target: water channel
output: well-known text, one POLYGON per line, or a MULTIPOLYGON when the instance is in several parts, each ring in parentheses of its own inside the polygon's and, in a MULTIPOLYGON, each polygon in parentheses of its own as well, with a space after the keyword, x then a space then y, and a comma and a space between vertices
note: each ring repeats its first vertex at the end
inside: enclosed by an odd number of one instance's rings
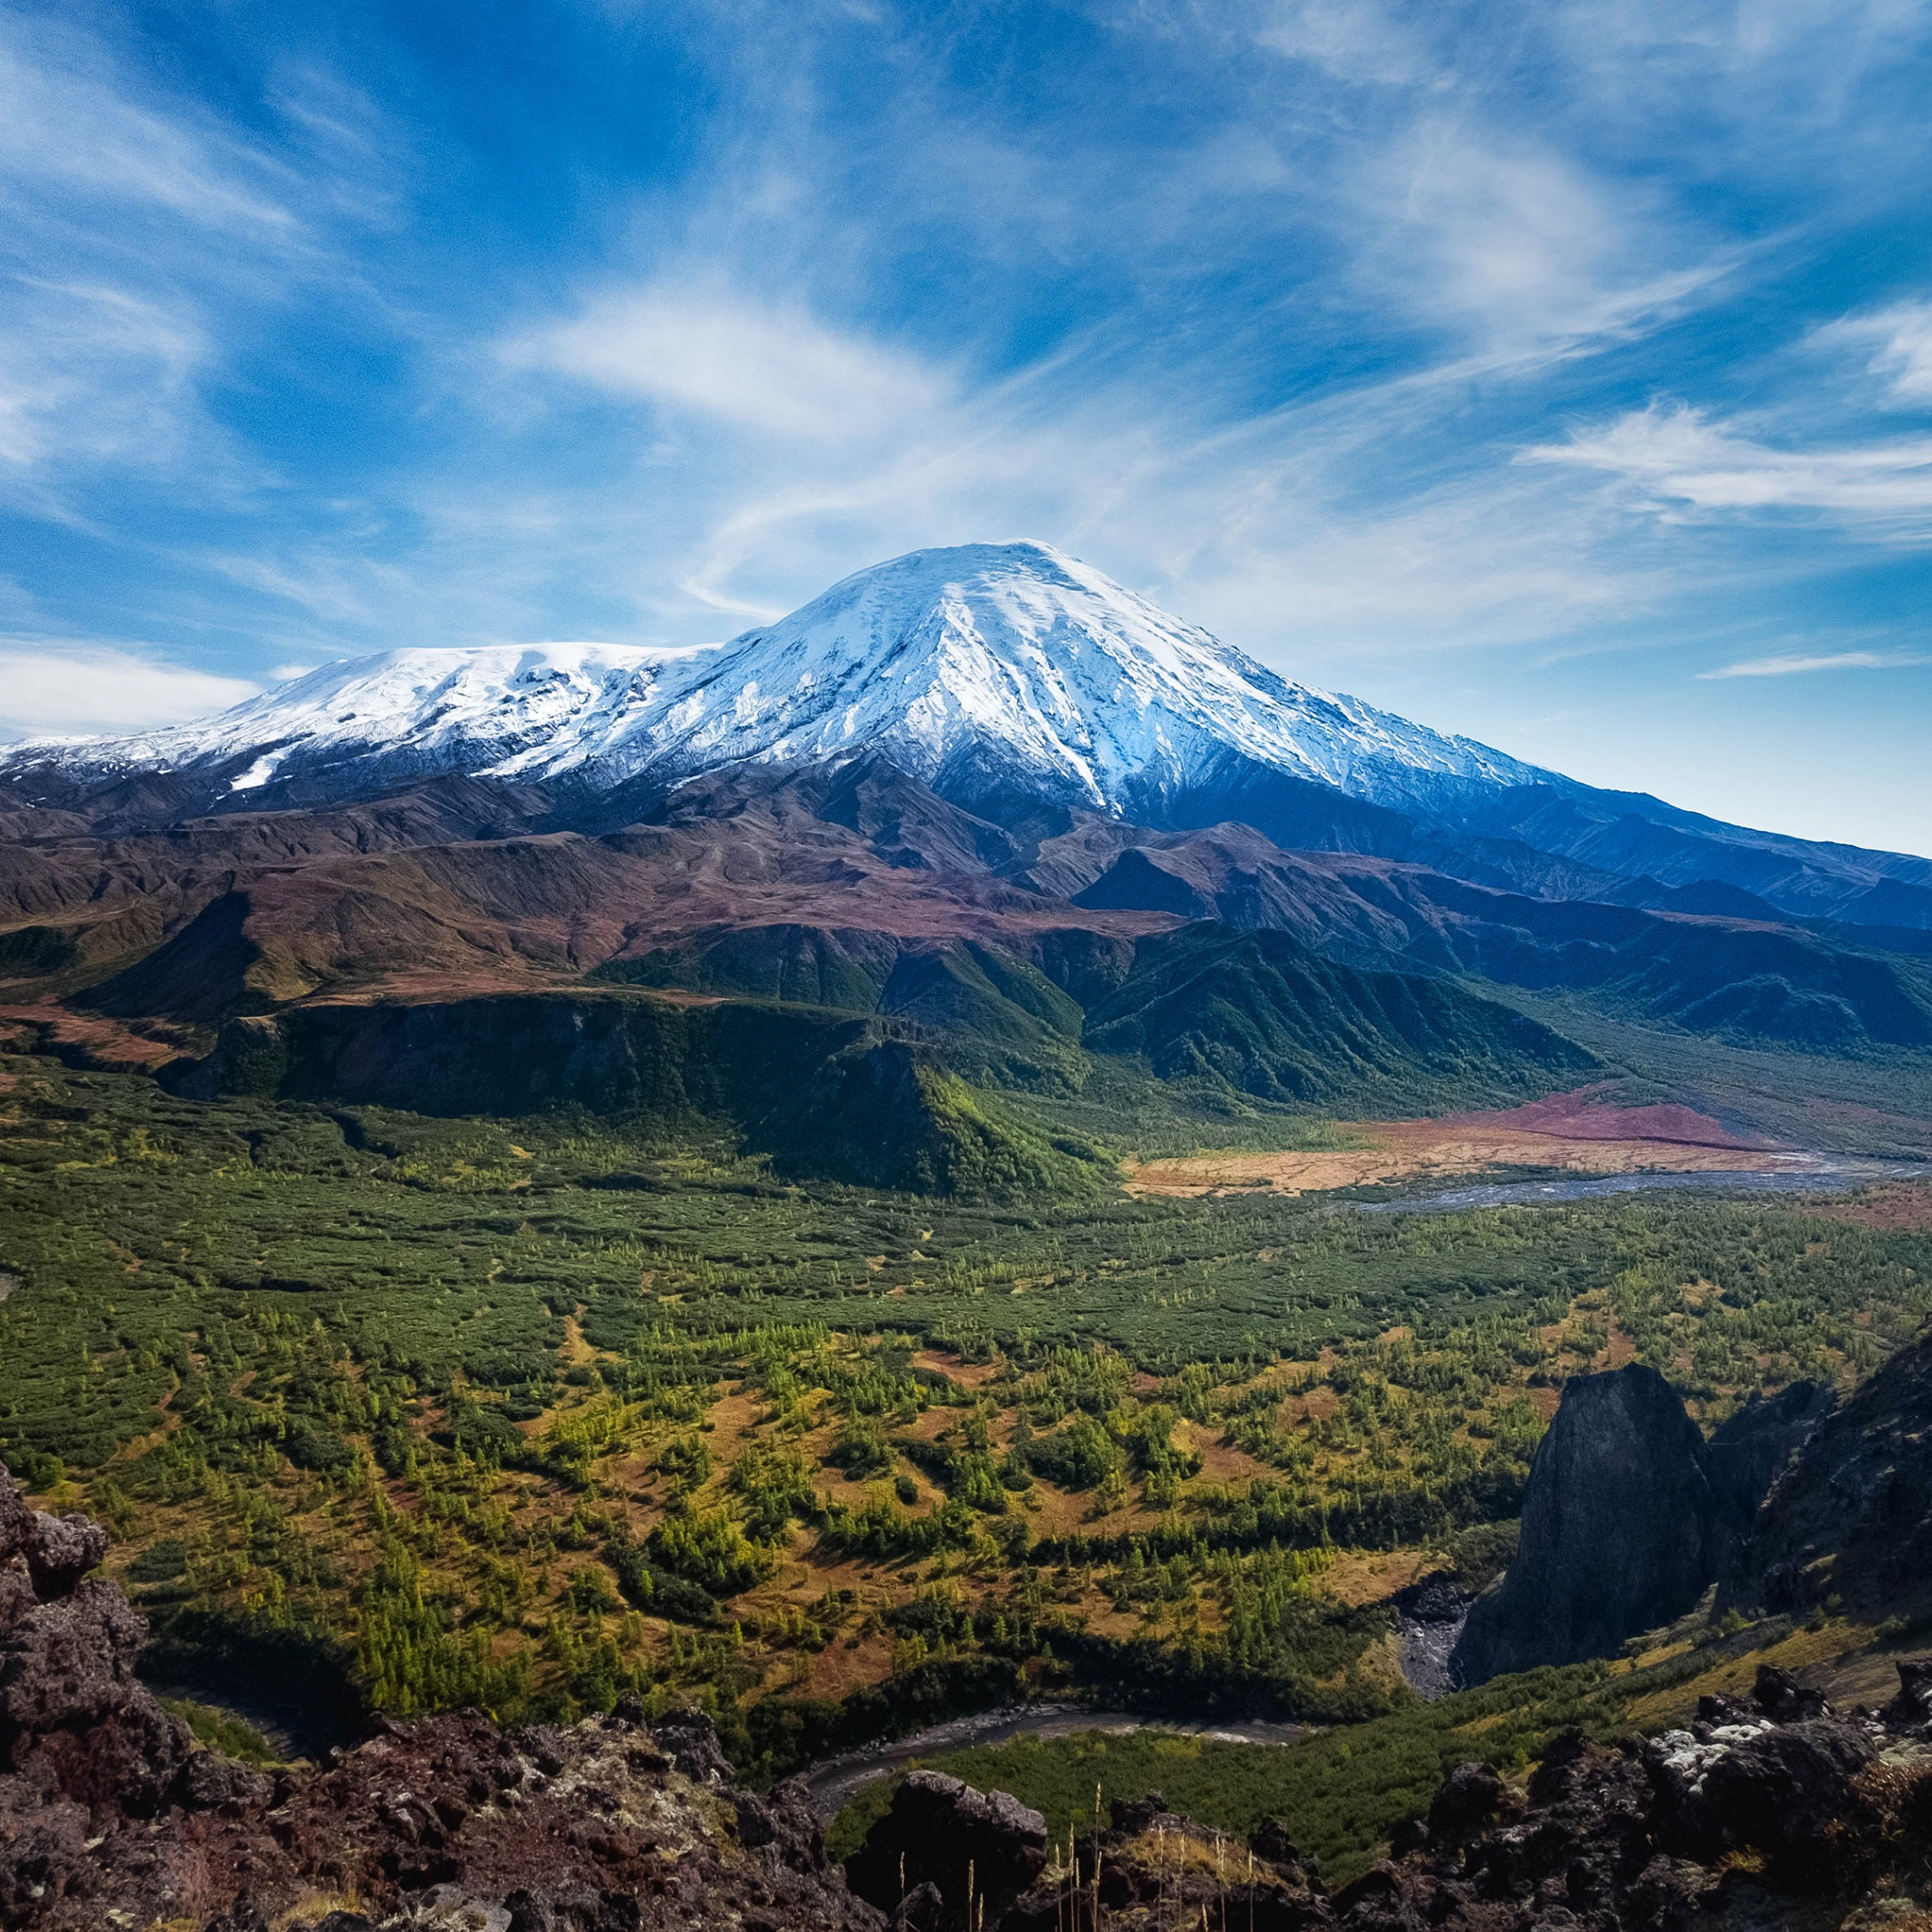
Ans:
POLYGON ((1306 1725, 1265 1720, 1230 1720, 1211 1724, 1191 1724, 1134 1713, 1051 1703, 1007 1707, 958 1718, 909 1736, 879 1741, 818 1762, 803 1774, 815 1811, 828 1821, 868 1785, 918 1758, 928 1758, 975 1746, 1000 1744, 1021 1737, 1047 1739, 1097 1731, 1118 1736, 1147 1729, 1210 1740, 1284 1745, 1306 1734, 1306 1725))
POLYGON ((1481 1183, 1379 1200, 1336 1203, 1336 1208, 1375 1213, 1449 1212, 1520 1205, 1541 1205, 1648 1191, 1683 1191, 1785 1195, 1823 1191, 1842 1191, 1884 1182, 1932 1177, 1932 1164, 1815 1154, 1803 1156, 1804 1166, 1782 1165, 1774 1169, 1707 1171, 1676 1173, 1650 1172, 1481 1183))

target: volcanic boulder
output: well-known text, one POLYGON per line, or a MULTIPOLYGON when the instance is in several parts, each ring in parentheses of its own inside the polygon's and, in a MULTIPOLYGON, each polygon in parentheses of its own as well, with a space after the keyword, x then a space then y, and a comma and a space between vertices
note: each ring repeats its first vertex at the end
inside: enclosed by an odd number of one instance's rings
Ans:
POLYGON ((944 1774, 917 1770, 907 1776, 895 1793, 891 1808, 847 1864, 848 1882, 860 1897, 891 1913, 922 1887, 932 1886, 939 1899, 932 1908, 935 1927, 970 1927, 980 1909, 990 1924, 1040 1876, 1046 1864, 1046 1826, 1044 1818, 1004 1791, 981 1792, 944 1774))
POLYGON ((0 1785, 6 1786, 5 1814, 54 1843, 85 1837, 106 1813, 149 1814, 158 1807, 188 1758, 191 1741, 185 1727, 163 1711, 133 1674, 146 1626, 116 1587, 87 1575, 107 1551, 106 1532, 82 1517, 56 1518, 29 1509, 4 1467, 0 1465, 0 1785))

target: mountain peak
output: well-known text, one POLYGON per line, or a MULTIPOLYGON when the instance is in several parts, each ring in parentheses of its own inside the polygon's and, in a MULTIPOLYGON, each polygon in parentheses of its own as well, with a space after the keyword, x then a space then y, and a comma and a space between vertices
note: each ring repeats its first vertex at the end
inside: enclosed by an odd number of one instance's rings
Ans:
POLYGON ((1019 540, 917 550, 853 574, 787 616, 717 646, 683 651, 608 644, 407 648, 327 666, 205 722, 114 741, 16 749, 0 771, 53 766, 76 777, 143 771, 197 774, 241 791, 296 777, 338 793, 401 777, 457 771, 609 789, 632 781, 672 783, 739 761, 824 762, 874 749, 962 802, 1013 788, 1114 814, 1198 784, 1235 760, 1389 803, 1407 803, 1442 784, 1519 785, 1541 774, 1502 755, 1287 679, 1048 543, 1019 540))
POLYGON ((1088 564, 1036 540, 918 550, 855 573, 789 615, 686 661, 607 734, 579 736, 571 749, 536 747, 504 767, 522 775, 582 773, 678 776, 749 758, 810 763, 876 748, 928 783, 967 795, 1014 785, 1108 812, 1188 785, 1232 758, 1349 790, 1423 778, 1520 784, 1538 774, 1519 761, 1281 677, 1204 630, 1178 621, 1088 564))
POLYGON ((742 765, 822 766, 881 758, 975 818, 1010 824, 1067 808, 1170 831, 1238 820, 1286 844, 1444 863, 1460 876, 1571 895, 1621 874, 1652 893, 1681 886, 1707 898, 1719 881, 1790 913, 1923 926, 1932 923, 1932 868, 1922 858, 1830 847, 1719 824, 1638 794, 1600 792, 1489 748, 1286 678, 1053 545, 1025 540, 919 549, 852 574, 788 615, 721 644, 686 649, 600 643, 403 648, 326 666, 213 718, 126 738, 18 745, 0 755, 0 797, 116 823, 238 808, 255 811, 375 798, 432 778, 461 775, 554 787, 556 810, 599 824, 695 778, 742 765))

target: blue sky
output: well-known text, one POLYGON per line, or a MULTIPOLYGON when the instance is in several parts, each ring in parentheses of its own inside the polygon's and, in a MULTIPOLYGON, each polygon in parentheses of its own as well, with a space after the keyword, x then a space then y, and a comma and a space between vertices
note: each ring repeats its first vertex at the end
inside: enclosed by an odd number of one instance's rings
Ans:
POLYGON ((1556 0, 1405 7, 1362 0, 1111 0, 1062 5, 828 0, 115 6, 0 8, 0 730, 116 728, 206 710, 292 668, 400 642, 718 640, 799 603, 845 572, 917 545, 1024 536, 1051 540, 1284 670, 1575 774, 1775 828, 1932 853, 1932 10, 1914 0, 1556 0))

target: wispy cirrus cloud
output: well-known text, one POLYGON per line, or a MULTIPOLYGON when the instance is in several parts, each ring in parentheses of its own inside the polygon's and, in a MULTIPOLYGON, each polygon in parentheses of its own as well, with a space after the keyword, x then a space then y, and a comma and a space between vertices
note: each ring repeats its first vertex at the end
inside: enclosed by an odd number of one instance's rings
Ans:
POLYGON ((1893 650, 1854 650, 1810 654, 1793 653, 1743 660, 1697 675, 1705 681, 1735 678, 1777 677, 1850 670, 1880 670, 1917 667, 1932 663, 1932 657, 1908 651, 1893 650))
POLYGON ((1627 413, 1594 430, 1575 430, 1566 441, 1525 448, 1518 460, 1557 464, 1611 474, 1632 486, 1638 506, 1663 513, 1790 510, 1824 512, 1860 535, 1893 538, 1932 536, 1932 437, 1794 449, 1774 446, 1687 405, 1659 403, 1627 413))
POLYGON ((198 316, 181 305, 164 305, 123 289, 77 280, 58 281, 17 276, 0 313, 0 465, 18 474, 53 464, 68 470, 91 464, 122 463, 151 471, 178 460, 187 431, 188 392, 211 361, 211 343, 198 316))
POLYGON ((1880 378, 1894 405, 1918 408, 1932 405, 1932 300, 1896 304, 1873 313, 1846 318, 1817 329, 1810 340, 1819 347, 1848 349, 1865 359, 1865 372, 1880 378))
POLYGON ((194 455, 208 471, 216 439, 199 401, 199 388, 218 361, 208 298, 192 285, 208 272, 251 279, 295 240, 300 224, 275 197, 287 171, 220 127, 153 110, 117 84, 116 62, 98 42, 17 12, 0 15, 0 92, 9 106, 0 124, 0 462, 44 509, 59 503, 64 478, 107 465, 150 472, 194 455))
POLYGON ((252 245, 293 232, 299 223, 281 199, 294 180, 288 168, 212 120, 198 126, 181 115, 158 112, 116 83, 115 64, 100 43, 14 14, 0 43, 0 91, 9 108, 0 120, 0 174, 16 189, 37 183, 90 203, 139 203, 201 228, 248 236, 252 245))
POLYGON ((1628 339, 1701 298, 1737 266, 1738 253, 1667 208, 1643 185, 1595 174, 1544 137, 1463 114, 1425 115, 1368 175, 1385 198, 1379 234, 1372 209, 1358 272, 1384 284, 1384 292, 1437 323, 1459 322, 1480 352, 1499 358, 1567 353, 1628 339))
POLYGON ((661 276, 641 288, 609 291, 591 299, 575 316, 513 339, 501 351, 508 368, 542 370, 578 379, 617 394, 690 410, 747 431, 841 444, 877 435, 911 418, 924 418, 947 400, 950 384, 917 358, 852 331, 824 326, 797 300, 763 301, 728 288, 707 287, 705 277, 661 276))

